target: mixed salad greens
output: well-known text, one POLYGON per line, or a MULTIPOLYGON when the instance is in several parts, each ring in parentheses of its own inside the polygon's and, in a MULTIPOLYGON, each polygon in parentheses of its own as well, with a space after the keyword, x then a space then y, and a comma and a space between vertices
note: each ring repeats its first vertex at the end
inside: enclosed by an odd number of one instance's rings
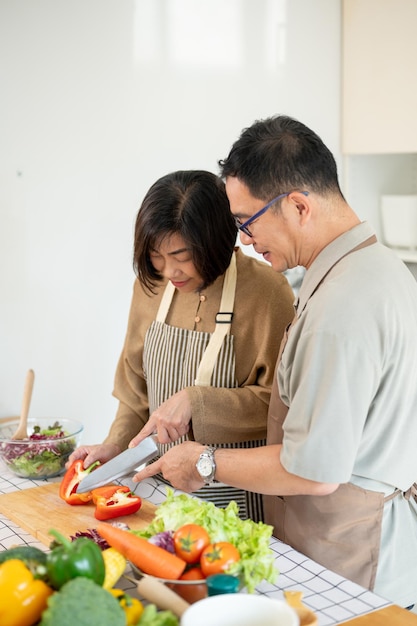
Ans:
POLYGON ((0 443, 1 451, 4 461, 18 476, 30 478, 45 477, 51 477, 60 474, 64 468, 66 461, 76 445, 75 438, 68 439, 69 433, 64 431, 58 421, 42 430, 38 425, 34 427, 33 432, 27 439, 3 442, 0 443))
POLYGON ((274 582, 278 574, 274 561, 274 556, 269 546, 269 542, 272 535, 273 528, 269 525, 249 519, 243 520, 238 517, 238 505, 232 500, 225 509, 218 508, 214 503, 197 499, 185 494, 175 495, 172 489, 168 488, 166 500, 158 506, 153 522, 145 530, 131 532, 148 539, 166 531, 174 531, 186 524, 191 523, 199 525, 206 529, 212 542, 226 541, 233 544, 239 551, 242 558, 227 572, 237 575, 250 594, 254 591, 256 586, 264 579, 270 582, 274 582))

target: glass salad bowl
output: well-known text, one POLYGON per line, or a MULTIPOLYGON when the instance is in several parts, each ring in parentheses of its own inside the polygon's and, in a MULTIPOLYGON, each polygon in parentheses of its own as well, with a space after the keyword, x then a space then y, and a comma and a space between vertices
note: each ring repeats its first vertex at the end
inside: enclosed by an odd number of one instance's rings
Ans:
POLYGON ((19 418, 5 418, 0 421, 0 458, 13 473, 20 477, 35 479, 50 478, 62 474, 65 470, 65 465, 70 455, 79 444, 83 427, 81 423, 72 419, 62 418, 35 418, 29 419, 27 424, 28 438, 17 440, 12 439, 19 422, 19 418))

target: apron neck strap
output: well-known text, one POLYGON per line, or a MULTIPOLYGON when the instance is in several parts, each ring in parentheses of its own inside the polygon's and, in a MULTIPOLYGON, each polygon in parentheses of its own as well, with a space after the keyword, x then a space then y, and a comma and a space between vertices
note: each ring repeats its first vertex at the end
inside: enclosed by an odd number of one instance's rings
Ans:
MULTIPOLYGON (((221 348, 224 338, 230 331, 233 315, 237 277, 236 258, 236 254, 233 252, 230 264, 225 274, 220 305, 220 309, 216 316, 216 325, 215 330, 212 334, 208 345, 201 360, 197 373, 195 385, 210 386, 211 377, 217 357, 221 348)), ((156 319, 157 322, 164 323, 170 307, 175 290, 171 282, 168 282, 161 300, 156 319)))
POLYGON ((198 369, 195 384, 197 386, 210 386, 211 378, 214 367, 224 339, 230 332, 233 314, 237 276, 236 261, 236 256, 233 252, 230 264, 225 274, 221 301, 220 306, 220 310, 216 316, 216 325, 215 330, 204 353, 198 369))
POLYGON ((169 281, 166 286, 163 296, 160 303, 158 311, 156 317, 156 321, 159 322, 164 323, 170 307, 171 303, 175 290, 174 285, 169 281))

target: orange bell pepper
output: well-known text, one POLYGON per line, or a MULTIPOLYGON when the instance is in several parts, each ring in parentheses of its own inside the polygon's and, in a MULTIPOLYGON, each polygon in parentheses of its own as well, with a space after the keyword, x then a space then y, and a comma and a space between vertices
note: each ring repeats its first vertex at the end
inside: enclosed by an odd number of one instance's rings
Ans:
POLYGON ((86 504, 92 500, 92 492, 81 493, 77 493, 76 490, 81 480, 101 463, 98 461, 90 465, 88 468, 84 469, 82 460, 76 460, 68 469, 64 475, 60 485, 59 494, 61 498, 71 505, 81 505, 86 504))

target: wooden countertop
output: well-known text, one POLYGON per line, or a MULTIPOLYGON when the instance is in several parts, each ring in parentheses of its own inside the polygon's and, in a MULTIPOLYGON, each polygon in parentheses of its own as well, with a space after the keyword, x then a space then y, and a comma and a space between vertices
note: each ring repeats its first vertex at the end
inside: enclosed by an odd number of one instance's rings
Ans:
POLYGON ((374 611, 365 615, 360 616, 349 621, 343 622, 343 626, 408 626, 417 625, 417 615, 400 607, 395 605, 391 605, 382 609, 374 611))

